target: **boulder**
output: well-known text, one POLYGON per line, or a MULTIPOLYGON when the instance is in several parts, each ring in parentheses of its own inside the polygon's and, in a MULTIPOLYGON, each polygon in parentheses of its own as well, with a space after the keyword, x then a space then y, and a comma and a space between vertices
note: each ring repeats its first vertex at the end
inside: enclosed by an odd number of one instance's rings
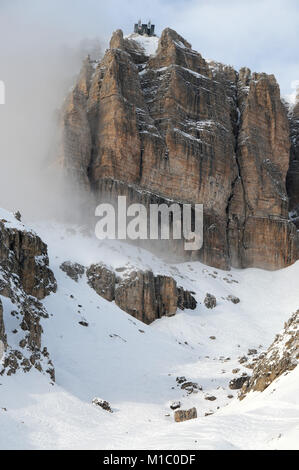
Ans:
POLYGON ((64 272, 72 279, 77 282, 83 275, 85 271, 85 267, 78 263, 74 263, 70 261, 65 261, 60 265, 60 269, 64 272))
POLYGON ((47 245, 32 231, 28 231, 21 223, 8 223, 4 220, 0 220, 0 266, 5 270, 18 276, 22 287, 26 294, 32 295, 38 299, 42 299, 49 294, 56 291, 57 287, 55 277, 49 267, 49 260, 47 250, 47 245))
POLYGON ((202 390, 202 387, 196 383, 195 382, 191 382, 187 381, 189 382, 185 382, 181 385, 181 389, 185 390, 189 393, 187 394, 196 393, 200 390, 202 390))
MULTIPOLYGON (((286 108, 281 99, 279 87, 274 76, 263 73, 253 73, 246 67, 237 72, 232 67, 212 61, 208 62, 176 31, 166 28, 161 34, 156 55, 146 56, 134 38, 124 38, 122 30, 118 30, 113 34, 109 48, 95 69, 89 58, 84 61, 80 75, 65 103, 62 114, 62 150, 59 160, 62 170, 75 177, 74 186, 79 180, 86 189, 98 197, 106 196, 114 202, 118 195, 126 195, 129 203, 143 203, 148 208, 152 202, 200 203, 204 205, 204 241, 202 249, 192 252, 185 251, 181 240, 161 241, 157 244, 142 242, 146 247, 186 259, 198 259, 207 264, 223 269, 252 267, 278 269, 293 263, 298 257, 298 236, 295 225, 288 218, 288 200, 285 184, 289 163, 290 146, 289 125, 286 108)), ((291 207, 295 211, 298 204, 298 103, 291 122, 292 153, 287 185, 291 207)))
POLYGON ((7 339, 6 339, 4 323, 3 314, 3 306, 1 300, 0 301, 0 362, 5 352, 6 347, 6 343, 7 339))
POLYGON ((47 251, 47 246, 34 232, 29 230, 20 222, 20 218, 17 213, 17 218, 7 211, 5 219, 0 220, 0 295, 9 298, 14 306, 12 311, 6 310, 4 315, 10 315, 10 318, 4 317, 2 304, 0 300, 0 352, 1 360, 0 375, 6 374, 11 375, 15 373, 20 369, 28 373, 33 367, 42 372, 49 374, 51 380, 55 381, 55 371, 47 349, 43 345, 41 319, 49 316, 47 311, 39 299, 43 299, 48 294, 56 291, 57 286, 53 273, 50 269, 47 251), (9 323, 12 333, 18 333, 18 344, 8 342, 5 333, 5 327, 9 323))
POLYGON ((101 264, 93 264, 88 268, 86 272, 88 283, 97 293, 99 295, 109 301, 113 301, 115 298, 115 293, 116 275, 112 270, 101 264))
POLYGON ((89 285, 101 296, 110 301, 114 301, 123 310, 138 319, 148 324, 163 316, 171 316, 175 314, 178 308, 184 309, 188 308, 192 309, 196 308, 197 302, 189 291, 185 291, 182 287, 178 287, 176 282, 171 276, 154 275, 152 271, 133 271, 127 274, 125 270, 119 271, 124 275, 121 277, 116 277, 115 271, 101 264, 89 266, 86 273, 89 285))
POLYGON ((248 375, 244 375, 244 376, 237 377, 233 379, 229 382, 229 388, 233 390, 241 389, 244 384, 248 381, 250 377, 248 375))
POLYGON ((206 308, 211 309, 215 308, 216 306, 216 298, 215 296, 208 293, 207 293, 204 300, 204 305, 205 303, 206 308))
POLYGON ((111 406, 108 401, 106 401, 96 397, 92 400, 92 404, 99 407, 108 412, 113 413, 113 409, 112 411, 111 406))
POLYGON ((237 297, 233 295, 228 295, 227 300, 231 301, 232 303, 237 304, 240 302, 240 299, 237 297))
POLYGON ((180 422, 188 420, 197 418, 197 411, 195 407, 192 408, 187 410, 176 410, 174 413, 174 418, 176 422, 180 422))

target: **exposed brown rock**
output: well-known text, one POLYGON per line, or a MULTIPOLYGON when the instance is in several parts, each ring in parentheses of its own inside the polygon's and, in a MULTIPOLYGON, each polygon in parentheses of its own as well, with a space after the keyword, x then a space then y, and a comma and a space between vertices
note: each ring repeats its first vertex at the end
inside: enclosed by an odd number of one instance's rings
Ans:
POLYGON ((227 300, 231 301, 232 303, 237 304, 241 301, 240 300, 239 298, 235 296, 230 294, 230 295, 227 296, 227 300))
POLYGON ((180 287, 177 288, 178 294, 178 305, 177 305, 181 310, 188 309, 195 309, 197 304, 196 300, 194 298, 190 292, 180 287))
POLYGON ((60 265, 60 269, 66 273, 70 278, 77 282, 83 275, 85 271, 85 267, 78 263, 73 263, 69 261, 65 261, 60 265))
POLYGON ((198 391, 198 390, 202 390, 202 387, 196 383, 195 382, 191 382, 187 381, 188 382, 184 382, 181 386, 181 389, 186 390, 188 394, 195 393, 199 392, 198 391))
POLYGON ((62 146, 59 161, 63 168, 67 168, 68 173, 76 182, 77 178, 84 187, 89 187, 89 183, 87 175, 87 170, 91 157, 91 148, 92 144, 91 137, 91 132, 86 109, 90 86, 90 82, 93 71, 92 63, 88 57, 84 62, 77 82, 72 91, 68 96, 63 107, 63 114, 61 127, 62 139, 62 146))
POLYGON ((135 317, 147 324, 153 322, 154 320, 163 316, 171 316, 176 314, 178 298, 177 294, 176 283, 172 278, 165 276, 159 276, 155 277, 151 271, 142 272, 136 271, 120 282, 115 291, 115 301, 118 306, 125 311, 135 317))
POLYGON ((188 420, 197 418, 197 411, 195 407, 192 408, 187 410, 176 410, 174 413, 174 418, 176 422, 180 422, 188 420))
POLYGON ((10 298, 16 309, 12 311, 5 311, 5 315, 11 315, 10 324, 15 323, 13 332, 23 333, 19 342, 18 349, 6 343, 5 326, 7 319, 3 315, 2 303, 0 301, 0 346, 1 352, 4 356, 0 375, 5 374, 10 375, 16 373, 19 368, 27 372, 33 367, 50 375, 51 379, 55 380, 55 373, 54 368, 46 348, 42 346, 42 328, 39 319, 49 317, 46 309, 38 299, 42 299, 51 292, 56 290, 56 282, 53 274, 49 267, 49 262, 47 252, 47 247, 35 233, 27 231, 21 224, 16 223, 20 218, 8 222, 4 220, 0 221, 0 272, 1 276, 0 287, 0 294, 10 298))
POLYGON ((148 324, 163 316, 171 316, 175 314, 178 308, 182 309, 186 308, 195 309, 197 304, 191 293, 178 286, 174 279, 168 276, 156 275, 155 277, 152 271, 134 271, 123 277, 116 277, 115 272, 102 264, 89 266, 86 273, 89 285, 101 296, 110 301, 114 301, 123 310, 131 315, 148 324))
POLYGON ((205 400, 212 401, 214 401, 218 399, 214 396, 205 396, 205 400))
POLYGON ((232 379, 229 383, 229 388, 233 390, 241 389, 244 384, 244 383, 248 382, 248 381, 250 377, 246 375, 242 375, 242 376, 232 379))
POLYGON ((291 148, 290 151, 290 161, 288 173, 286 182, 287 186, 287 190, 289 198, 289 209, 291 213, 292 220, 296 225, 299 229, 299 90, 294 108, 289 111, 290 133, 291 148))
POLYGON ((111 406, 108 401, 97 398, 95 398, 92 400, 92 404, 93 404, 100 407, 104 410, 109 412, 112 413, 113 411, 111 407, 111 406))
POLYGON ((121 308, 145 323, 149 324, 156 319, 165 316, 170 316, 175 315, 177 308, 186 308, 195 309, 197 303, 190 293, 182 288, 178 288, 175 280, 169 276, 157 275, 155 277, 151 271, 142 272, 138 271, 132 273, 129 277, 122 280, 117 286, 115 292, 115 302, 121 308))
POLYGON ((116 277, 114 272, 101 264, 97 264, 95 265, 91 265, 87 270, 86 274, 88 279, 88 283, 97 293, 99 295, 109 301, 113 301, 115 298, 115 289, 116 277))
POLYGON ((179 402, 175 402, 171 403, 170 408, 173 410, 175 410, 181 407, 181 402, 177 401, 179 402))
POLYGON ((234 189, 228 208, 229 218, 228 229, 231 261, 235 267, 248 267, 252 266, 269 269, 279 268, 295 261, 297 257, 296 232, 294 225, 288 221, 288 201, 285 184, 288 167, 289 149, 289 128, 286 110, 280 98, 279 87, 273 75, 250 73, 249 69, 242 69, 239 74, 238 89, 238 101, 240 112, 240 121, 237 139, 237 150, 236 155, 238 170, 238 177, 234 184, 234 189))
POLYGON ((3 315, 3 306, 1 300, 0 301, 0 361, 1 359, 3 354, 4 354, 6 346, 6 339, 4 322, 3 315))
POLYGON ((42 299, 51 292, 55 292, 57 287, 53 273, 49 268, 49 261, 47 251, 47 246, 35 233, 8 227, 0 220, 0 266, 4 269, 19 276, 22 287, 26 293, 31 295, 39 299, 42 299))
POLYGON ((104 191, 114 197, 120 194, 129 195, 129 202, 151 203, 152 196, 183 202, 204 204, 204 246, 199 252, 188 253, 182 249, 182 243, 168 242, 168 249, 220 268, 255 266, 274 270, 293 263, 298 257, 298 237, 294 226, 288 219, 288 201, 285 185, 289 159, 289 126, 285 107, 281 102, 279 88, 273 75, 251 74, 250 69, 243 69, 238 73, 233 68, 214 62, 206 62, 199 53, 193 50, 188 42, 169 27, 162 33, 156 55, 147 57, 134 39, 124 38, 121 29, 115 32, 110 43, 110 48, 94 70, 90 60, 85 62, 77 83, 67 100, 63 116, 64 142, 61 162, 68 173, 77 173, 81 181, 96 194, 101 195, 104 191))
POLYGON ((299 310, 293 314, 286 324, 282 333, 278 334, 266 353, 257 362, 253 369, 252 375, 248 382, 246 382, 241 391, 240 398, 244 398, 247 393, 251 391, 263 391, 277 378, 283 374, 292 370, 298 365, 299 359, 299 310))

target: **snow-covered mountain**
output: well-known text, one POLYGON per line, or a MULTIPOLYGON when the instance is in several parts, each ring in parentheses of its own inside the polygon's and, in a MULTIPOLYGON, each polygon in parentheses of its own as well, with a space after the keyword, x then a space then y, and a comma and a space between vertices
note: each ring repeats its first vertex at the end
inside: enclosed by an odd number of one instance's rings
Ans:
MULTIPOLYGON (((40 319, 43 330, 41 343, 46 344, 55 369, 55 383, 50 376, 33 368, 27 373, 21 370, 9 376, 4 373, 0 378, 0 448, 53 449, 255 449, 298 448, 299 422, 298 367, 278 378, 264 392, 250 392, 242 402, 237 399, 238 391, 230 388, 230 381, 245 374, 250 376, 252 365, 268 347, 285 322, 298 307, 298 262, 287 268, 273 272, 254 269, 224 271, 208 267, 198 262, 167 264, 145 250, 116 241, 100 241, 86 234, 82 228, 48 223, 33 224, 33 229, 48 246, 49 265, 56 279, 58 288, 40 301, 48 316, 40 319), (76 282, 59 268, 65 260, 87 267, 93 263, 101 262, 117 272, 123 269, 150 269, 156 275, 160 274, 173 277, 183 288, 194 293, 198 306, 193 310, 178 310, 174 316, 161 318, 147 325, 123 311, 115 304, 98 295, 89 285, 85 273, 76 282), (174 412, 169 406, 180 401, 182 410, 197 407, 197 419, 178 423, 174 421, 174 412), (91 403, 96 397, 110 402, 113 414, 91 403), (206 307, 204 302, 207 292, 216 297, 216 307, 212 309, 206 307), (237 297, 241 301, 234 304, 229 296, 237 297)), ((18 348, 18 334, 12 333, 11 312, 13 307, 6 297, 1 295, 7 338, 11 348, 18 348)))

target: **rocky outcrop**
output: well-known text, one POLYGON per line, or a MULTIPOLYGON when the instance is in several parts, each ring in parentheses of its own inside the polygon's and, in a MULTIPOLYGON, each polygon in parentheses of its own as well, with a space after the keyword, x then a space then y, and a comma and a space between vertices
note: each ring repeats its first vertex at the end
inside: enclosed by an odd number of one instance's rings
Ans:
POLYGON ((298 240, 295 227, 288 219, 288 201, 285 185, 289 159, 289 128, 286 110, 281 101, 279 88, 273 75, 251 73, 249 69, 241 69, 239 73, 232 68, 215 62, 207 62, 187 41, 168 27, 162 33, 156 54, 149 56, 132 36, 124 39, 121 29, 115 32, 110 43, 110 48, 96 67, 88 59, 84 64, 77 83, 67 100, 63 114, 63 126, 64 136, 61 162, 68 173, 76 173, 93 194, 110 196, 127 195, 130 202, 141 202, 147 206, 155 199, 181 203, 204 203, 204 245, 198 252, 186 252, 177 240, 165 244, 169 250, 220 268, 255 266, 270 269, 276 269, 293 263, 298 257, 298 240))
POLYGON ((227 300, 232 302, 233 304, 237 304, 241 301, 240 300, 239 298, 235 296, 230 294, 230 295, 227 296, 227 300))
POLYGON ((27 230, 22 224, 9 213, 5 213, 8 217, 0 221, 0 295, 10 299, 13 308, 7 306, 4 311, 0 300, 0 347, 3 356, 0 371, 0 375, 6 374, 10 375, 16 373, 20 369, 27 373, 33 367, 42 372, 49 374, 51 380, 55 380, 55 371, 47 349, 42 343, 42 333, 41 318, 48 318, 48 313, 40 301, 51 292, 56 291, 56 282, 53 274, 49 267, 47 247, 35 233, 27 230), (17 335, 17 343, 8 343, 5 334, 5 327, 7 323, 13 334, 17 335))
POLYGON ((115 294, 116 276, 114 272, 105 266, 100 264, 95 264, 97 265, 92 265, 88 268, 86 273, 89 285, 95 290, 97 294, 109 301, 115 300, 115 294))
POLYGON ((178 295, 176 282, 173 278, 166 276, 156 276, 150 271, 143 272, 141 271, 135 271, 128 277, 123 279, 116 288, 115 295, 115 303, 123 310, 147 324, 149 324, 159 317, 166 316, 172 316, 176 314, 178 303, 178 295))
POLYGON ((47 251, 47 246, 37 235, 30 231, 28 231, 23 227, 19 229, 6 223, 5 218, 0 221, 0 266, 6 271, 18 276, 21 286, 25 293, 33 296, 38 299, 42 299, 51 292, 55 292, 57 287, 53 273, 49 268, 49 261, 47 251))
POLYGON ((85 271, 85 267, 78 263, 73 263, 69 261, 65 261, 60 265, 60 269, 64 272, 73 280, 77 282, 83 275, 85 271))
POLYGON ((3 306, 1 300, 0 301, 0 360, 1 360, 6 348, 6 339, 4 323, 3 314, 3 306))
POLYGON ((205 303, 206 308, 211 309, 215 308, 217 304, 216 297, 214 295, 207 293, 204 300, 204 305, 205 303))
POLYGON ((296 102, 293 108, 289 111, 290 133, 291 148, 290 153, 290 163, 286 181, 287 185, 287 190, 289 198, 289 207, 291 219, 295 224, 298 229, 299 227, 299 93, 298 91, 296 102))
POLYGON ((192 294, 196 293, 192 292, 186 290, 181 287, 177 287, 177 298, 178 296, 177 304, 178 308, 182 310, 187 309, 192 309, 192 310, 196 308, 197 303, 195 299, 192 294))
POLYGON ((240 398, 243 399, 249 391, 263 391, 276 379, 283 374, 287 373, 295 368, 299 362, 299 310, 295 313, 294 313, 285 325, 282 333, 278 334, 266 353, 257 361, 253 369, 251 378, 244 384, 241 391, 240 398))
POLYGON ((187 410, 176 410, 174 413, 174 418, 176 422, 180 422, 188 420, 197 418, 197 411, 195 407, 192 408, 187 410))
POLYGON ((150 324, 155 320, 164 316, 174 316, 178 309, 195 309, 198 304, 190 292, 185 290, 181 287, 177 287, 177 283, 172 277, 160 275, 155 276, 152 271, 134 271, 121 277, 116 275, 114 271, 101 264, 99 265, 93 265, 87 269, 87 276, 89 285, 101 296, 109 301, 114 301, 123 310, 146 324, 150 324))
POLYGON ((232 195, 228 207, 228 232, 230 251, 230 257, 234 266, 239 267, 252 266, 269 269, 285 266, 295 261, 297 257, 296 230, 293 224, 288 221, 288 200, 285 183, 289 159, 289 129, 286 111, 280 97, 279 87, 273 75, 250 73, 249 69, 241 69, 238 82, 238 104, 240 112, 240 119, 236 145, 236 157, 238 169, 238 177, 235 182, 232 195))
POLYGON ((229 388, 233 390, 236 390, 241 389, 244 384, 249 382, 250 377, 246 374, 239 377, 230 380, 229 384, 229 388))

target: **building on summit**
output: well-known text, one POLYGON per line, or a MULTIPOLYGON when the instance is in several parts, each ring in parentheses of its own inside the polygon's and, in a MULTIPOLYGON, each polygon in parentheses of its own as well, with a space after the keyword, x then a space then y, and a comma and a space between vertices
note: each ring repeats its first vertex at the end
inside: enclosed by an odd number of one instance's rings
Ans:
POLYGON ((134 26, 134 33, 140 34, 141 35, 154 36, 155 34, 155 25, 152 25, 150 20, 147 24, 142 24, 140 19, 134 26))

